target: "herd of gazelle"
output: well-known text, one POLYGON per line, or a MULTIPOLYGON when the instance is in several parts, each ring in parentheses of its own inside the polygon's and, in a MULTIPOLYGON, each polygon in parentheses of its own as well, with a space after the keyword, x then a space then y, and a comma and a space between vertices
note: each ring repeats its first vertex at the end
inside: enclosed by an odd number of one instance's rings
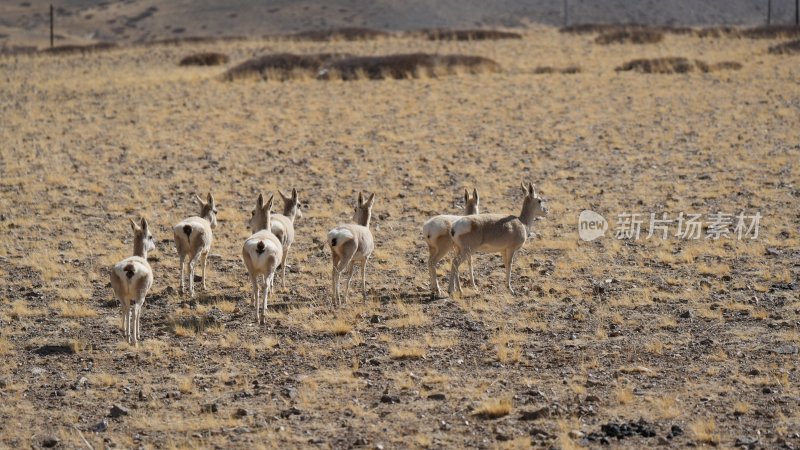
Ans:
MULTIPOLYGON (((454 248, 454 255, 449 276, 448 293, 462 292, 458 274, 459 266, 467 259, 472 286, 476 288, 471 255, 476 252, 501 253, 506 272, 506 283, 510 292, 514 293, 510 283, 511 268, 515 254, 524 244, 535 219, 546 216, 548 211, 532 183, 521 185, 524 193, 520 215, 479 214, 479 193, 474 189, 471 197, 466 189, 464 194, 466 215, 438 215, 423 224, 423 235, 429 250, 429 270, 432 296, 441 295, 435 266, 454 248)), ((283 214, 272 214, 273 195, 265 201, 260 193, 248 224, 253 234, 243 243, 242 258, 250 276, 257 323, 265 323, 268 299, 278 267, 282 266, 281 284, 285 289, 287 256, 295 237, 294 220, 301 215, 297 189, 292 189, 291 195, 279 194, 284 203, 283 214)), ((332 303, 338 305, 347 301, 350 282, 357 266, 360 266, 363 299, 367 300, 366 267, 376 245, 369 227, 375 196, 374 192, 367 199, 359 192, 351 224, 342 224, 329 231, 326 239, 332 255, 332 303), (340 290, 340 276, 344 273, 347 279, 343 296, 340 290)), ((134 234, 132 255, 111 267, 111 285, 122 306, 123 331, 129 343, 136 344, 140 336, 140 316, 146 295, 153 282, 153 272, 147 260, 147 252, 155 248, 153 236, 145 219, 139 222, 130 221, 134 234)), ((209 192, 206 201, 194 196, 201 209, 200 215, 187 218, 175 225, 173 231, 180 262, 180 292, 186 295, 184 266, 188 256, 188 288, 190 297, 194 296, 194 276, 197 263, 202 263, 202 288, 206 289, 206 264, 213 240, 213 230, 217 225, 217 204, 209 192)))

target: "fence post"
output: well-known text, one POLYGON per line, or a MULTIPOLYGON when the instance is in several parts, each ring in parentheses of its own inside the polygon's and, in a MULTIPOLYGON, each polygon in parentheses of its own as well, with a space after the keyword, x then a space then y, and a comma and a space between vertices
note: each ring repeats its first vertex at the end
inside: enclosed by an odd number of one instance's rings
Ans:
POLYGON ((772 0, 768 0, 767 20, 767 24, 768 26, 771 25, 771 8, 772 0))
POLYGON ((54 8, 52 4, 50 4, 50 47, 53 48, 54 46, 54 8))

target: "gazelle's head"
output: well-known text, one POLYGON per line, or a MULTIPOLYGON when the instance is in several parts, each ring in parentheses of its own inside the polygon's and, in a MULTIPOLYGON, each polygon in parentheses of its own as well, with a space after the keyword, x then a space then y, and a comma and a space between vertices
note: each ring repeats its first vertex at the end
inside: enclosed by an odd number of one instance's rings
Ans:
POLYGON ((153 234, 150 232, 147 220, 142 218, 139 225, 132 219, 129 219, 134 235, 133 243, 134 245, 134 255, 145 257, 148 251, 155 250, 155 243, 153 234))
POLYGON ((529 182, 527 188, 523 182, 521 186, 525 195, 523 201, 522 216, 532 219, 539 217, 546 217, 549 212, 543 199, 537 193, 533 184, 529 182))
POLYGON ((473 215, 479 213, 479 197, 477 189, 473 188, 472 198, 470 198, 468 190, 465 187, 464 196, 465 204, 464 208, 465 212, 465 215, 473 215))
POLYGON ((301 206, 299 201, 299 197, 296 188, 292 188, 291 196, 284 195, 282 191, 278 190, 279 194, 282 199, 284 203, 283 211, 283 215, 293 220, 296 217, 302 217, 301 206))
POLYGON ((271 209, 273 205, 273 197, 272 193, 266 203, 264 202, 263 195, 259 194, 257 200, 255 209, 251 213, 251 218, 249 222, 249 225, 253 233, 263 230, 267 230, 271 228, 271 209))
POLYGON ((369 227, 371 216, 371 210, 374 203, 374 193, 372 193, 368 199, 364 201, 362 192, 359 192, 357 200, 357 204, 354 211, 353 222, 359 225, 369 227))
POLYGON ((215 202, 214 198, 210 192, 207 195, 207 201, 204 202, 199 196, 195 194, 195 201, 201 206, 201 210, 200 217, 201 217, 209 221, 212 229, 216 228, 217 224, 217 220, 216 216, 218 212, 217 206, 215 202))

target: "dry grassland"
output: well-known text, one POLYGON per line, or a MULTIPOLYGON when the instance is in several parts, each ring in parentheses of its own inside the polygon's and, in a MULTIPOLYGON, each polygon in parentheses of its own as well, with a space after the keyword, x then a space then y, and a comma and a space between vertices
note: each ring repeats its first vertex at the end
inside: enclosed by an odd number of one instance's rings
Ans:
POLYGON ((519 39, 467 42, 401 38, 325 43, 262 40, 123 48, 93 54, 8 56, 0 62, 0 447, 36 447, 56 438, 64 448, 95 447, 364 448, 506 448, 555 445, 564 449, 599 444, 588 439, 605 424, 645 420, 657 435, 613 439, 617 448, 641 448, 659 443, 732 446, 754 439, 766 447, 800 446, 798 243, 800 184, 800 68, 793 56, 768 54, 778 40, 711 39, 669 34, 656 44, 595 45, 594 37, 534 28, 519 39), (547 200, 551 216, 536 223, 536 237, 519 253, 512 280, 520 295, 507 294, 499 256, 479 256, 474 260, 480 292, 467 288, 465 298, 428 300, 427 251, 420 237, 421 224, 432 214, 456 212, 464 187, 479 188, 484 212, 518 212, 521 180, 532 180, 547 200), (249 58, 278 52, 372 55, 420 52, 477 55, 499 62, 502 72, 406 80, 317 81, 303 76, 288 81, 220 80, 225 69, 249 58), (297 187, 305 206, 290 257, 288 289, 271 300, 266 328, 256 326, 240 249, 249 232, 245 224, 258 193, 297 187), (583 208, 602 213, 612 222, 621 212, 762 212, 759 240, 578 240, 576 218, 583 208), (364 305, 356 293, 342 309, 330 309, 330 256, 324 242, 326 231, 349 217, 357 190, 377 192, 373 230, 378 245, 368 272, 369 301, 364 305), (141 347, 133 349, 122 341, 118 306, 108 285, 108 266, 131 253, 128 218, 147 216, 159 247, 151 255, 156 280, 143 310, 141 347), (178 263, 170 232, 172 224, 196 212, 191 195, 213 191, 221 207, 208 273, 209 290, 192 301, 177 296, 178 263), (667 58, 742 63, 739 71, 646 74, 613 70, 629 60, 667 58), (230 55, 227 67, 179 67, 180 58, 202 51, 230 55), (537 67, 580 67, 576 74, 534 73, 537 67), (115 404, 128 413, 109 418, 106 431, 94 431, 115 404), (684 431, 667 440, 675 425, 684 431))

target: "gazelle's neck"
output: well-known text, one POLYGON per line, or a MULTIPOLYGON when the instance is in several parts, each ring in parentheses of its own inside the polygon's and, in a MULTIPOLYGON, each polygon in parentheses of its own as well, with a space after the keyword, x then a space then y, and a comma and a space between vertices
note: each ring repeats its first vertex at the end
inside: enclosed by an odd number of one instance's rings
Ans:
POLYGON ((533 203, 523 200, 523 204, 519 219, 528 229, 532 228, 535 217, 535 211, 533 203))
POLYGON ((283 215, 286 217, 293 223, 294 223, 297 213, 297 209, 294 206, 290 205, 284 206, 283 215))
POLYGON ((143 257, 141 258, 147 259, 147 252, 144 240, 138 239, 134 239, 133 256, 143 257))

